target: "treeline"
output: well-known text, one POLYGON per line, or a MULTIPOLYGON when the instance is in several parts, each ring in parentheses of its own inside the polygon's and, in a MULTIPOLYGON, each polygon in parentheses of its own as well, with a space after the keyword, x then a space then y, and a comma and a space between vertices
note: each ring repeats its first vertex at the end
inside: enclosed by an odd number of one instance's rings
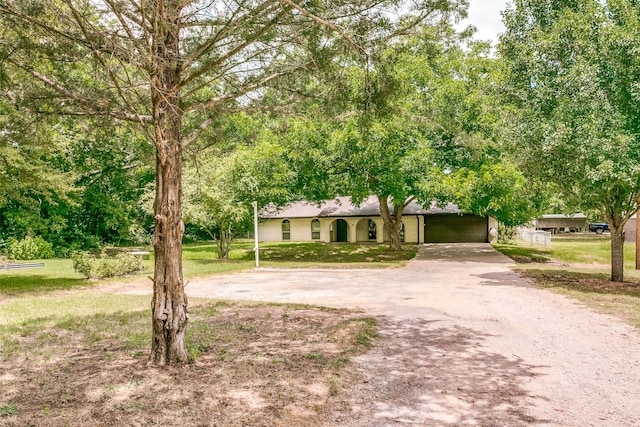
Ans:
MULTIPOLYGON (((614 279, 621 279, 621 234, 625 222, 637 209, 640 196, 640 102, 639 7, 636 1, 623 0, 564 2, 537 0, 515 2, 504 14, 506 29, 497 48, 471 39, 474 30, 454 31, 451 18, 464 14, 465 2, 445 2, 432 8, 440 19, 389 24, 383 16, 363 18, 353 36, 341 33, 332 43, 312 31, 295 34, 304 55, 290 57, 297 67, 293 73, 283 62, 274 62, 272 75, 261 69, 261 89, 253 91, 252 80, 244 82, 247 92, 231 92, 228 98, 212 96, 214 90, 229 90, 239 84, 232 73, 224 83, 197 84, 198 90, 188 94, 207 108, 189 109, 181 124, 184 137, 183 212, 187 236, 216 239, 223 258, 229 240, 250 227, 250 203, 256 200, 261 208, 300 199, 319 200, 347 194, 357 202, 372 194, 398 211, 414 199, 425 205, 452 200, 467 212, 493 216, 507 226, 522 224, 545 210, 567 213, 581 211, 605 219, 612 227, 614 279), (358 51, 355 37, 368 43, 358 51), (225 104, 215 105, 205 99, 223 99, 225 104)), ((9 243, 29 236, 43 238, 59 256, 108 244, 146 244, 154 232, 155 176, 160 144, 143 118, 146 100, 134 86, 126 104, 141 115, 101 114, 76 115, 26 83, 20 67, 4 67, 1 78, 4 95, 0 100, 0 252, 6 251, 9 243)), ((89 68, 73 66, 73 78, 94 89, 100 87, 89 68)), ((384 217, 392 239, 401 221, 391 212, 384 217)), ((10 57, 11 39, 5 39, 1 47, 10 57)))

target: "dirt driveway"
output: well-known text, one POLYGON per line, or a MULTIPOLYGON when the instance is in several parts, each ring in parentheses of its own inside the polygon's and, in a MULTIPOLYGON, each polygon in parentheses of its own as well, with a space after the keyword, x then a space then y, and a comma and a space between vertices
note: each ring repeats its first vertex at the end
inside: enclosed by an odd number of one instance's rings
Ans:
POLYGON ((598 314, 566 298, 533 287, 510 270, 512 262, 485 244, 442 244, 423 246, 417 258, 403 268, 380 270, 260 270, 193 281, 186 286, 188 295, 215 298, 305 303, 337 307, 359 308, 380 318, 381 337, 376 348, 356 360, 363 381, 352 386, 348 404, 326 425, 357 426, 418 425, 431 426, 640 426, 640 335, 630 327, 611 317, 598 314))

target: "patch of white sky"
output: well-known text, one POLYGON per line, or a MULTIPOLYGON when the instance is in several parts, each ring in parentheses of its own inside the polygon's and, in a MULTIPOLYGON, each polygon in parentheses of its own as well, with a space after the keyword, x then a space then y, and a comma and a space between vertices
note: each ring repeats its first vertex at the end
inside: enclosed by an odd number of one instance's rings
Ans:
POLYGON ((470 0, 468 14, 468 18, 460 21, 456 26, 459 31, 470 25, 476 27, 477 31, 474 37, 477 40, 491 41, 494 48, 498 42, 498 37, 505 29, 502 19, 501 12, 505 10, 507 6, 508 0, 470 0))

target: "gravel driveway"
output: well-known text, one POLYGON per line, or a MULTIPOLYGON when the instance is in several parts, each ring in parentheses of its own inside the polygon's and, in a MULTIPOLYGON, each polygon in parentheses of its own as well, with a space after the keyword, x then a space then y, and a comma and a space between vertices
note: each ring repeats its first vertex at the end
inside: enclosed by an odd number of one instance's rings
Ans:
POLYGON ((380 270, 261 270, 202 279, 188 283, 188 295, 215 298, 305 303, 337 307, 359 308, 380 319, 381 338, 374 349, 356 360, 363 379, 361 383, 352 385, 348 407, 327 421, 327 425, 356 426, 417 425, 434 426, 640 426, 640 336, 637 331, 610 316, 602 315, 564 297, 531 286, 527 281, 511 271, 512 262, 487 244, 435 244, 422 247, 417 257, 405 267, 380 270))

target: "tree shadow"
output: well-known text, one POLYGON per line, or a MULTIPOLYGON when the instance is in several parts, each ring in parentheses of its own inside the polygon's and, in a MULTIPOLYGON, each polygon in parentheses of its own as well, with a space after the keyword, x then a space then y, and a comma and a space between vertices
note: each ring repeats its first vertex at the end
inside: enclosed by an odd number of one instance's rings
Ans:
POLYGON ((534 417, 528 413, 528 402, 542 397, 529 395, 524 384, 533 377, 540 375, 537 370, 543 367, 527 364, 518 356, 508 357, 485 350, 483 343, 488 336, 476 330, 462 327, 438 327, 435 321, 380 318, 381 334, 377 348, 357 359, 362 382, 353 387, 349 409, 338 414, 335 421, 337 425, 354 426, 422 425, 427 426, 526 426, 548 422, 534 417))
POLYGON ((87 280, 79 278, 55 278, 45 275, 0 275, 0 294, 4 294, 13 295, 28 292, 58 290, 64 290, 82 286, 86 286, 90 284, 87 280))
POLYGON ((503 271, 501 272, 494 272, 479 274, 470 275, 482 279, 481 286, 493 286, 508 287, 529 288, 533 287, 532 281, 516 272, 510 271, 503 271))
POLYGON ((514 265, 513 260, 499 252, 490 245, 481 243, 435 243, 430 243, 420 247, 416 261, 454 261, 458 263, 485 263, 503 265, 514 265))

